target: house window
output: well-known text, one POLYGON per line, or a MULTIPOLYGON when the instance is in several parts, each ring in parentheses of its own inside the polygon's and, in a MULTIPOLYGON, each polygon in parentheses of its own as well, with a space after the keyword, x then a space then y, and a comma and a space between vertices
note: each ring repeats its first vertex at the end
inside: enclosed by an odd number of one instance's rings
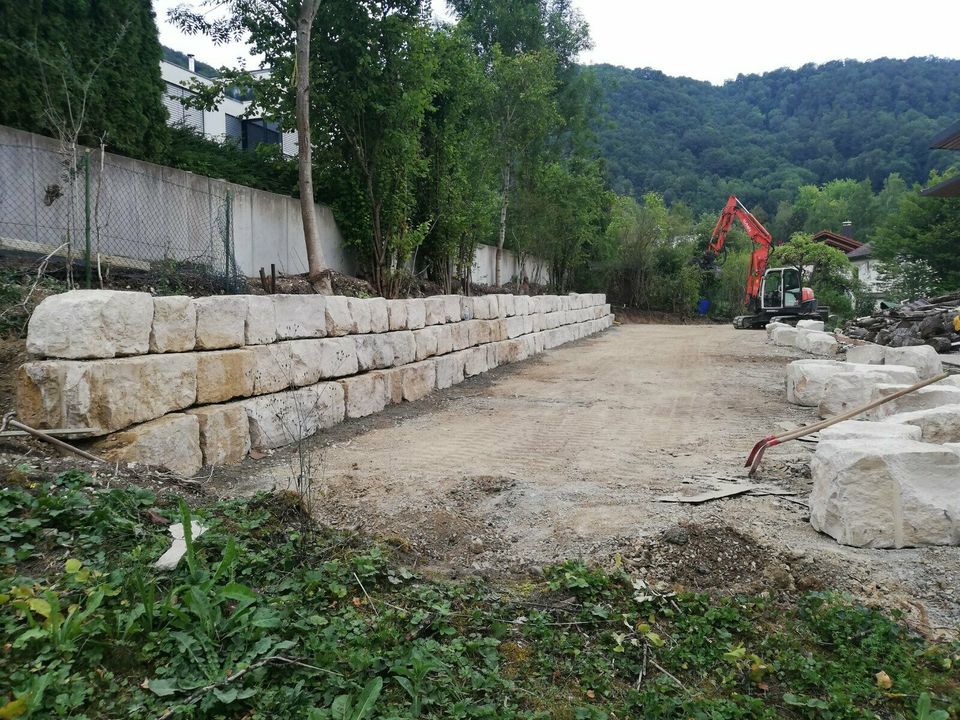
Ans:
POLYGON ((247 150, 254 150, 261 144, 275 145, 282 146, 282 136, 277 123, 266 121, 262 119, 248 119, 242 121, 242 147, 247 150))
POLYGON ((184 105, 183 99, 196 96, 196 94, 179 85, 167 81, 164 99, 164 104, 169 114, 168 123, 173 126, 189 128, 200 134, 204 134, 204 118, 202 110, 184 105))
POLYGON ((240 146, 243 140, 243 121, 238 117, 229 114, 225 114, 225 137, 240 146))

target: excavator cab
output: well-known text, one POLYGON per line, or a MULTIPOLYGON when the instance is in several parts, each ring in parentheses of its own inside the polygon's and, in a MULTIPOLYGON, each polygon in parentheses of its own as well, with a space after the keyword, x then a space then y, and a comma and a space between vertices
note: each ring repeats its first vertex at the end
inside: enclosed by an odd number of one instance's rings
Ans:
POLYGON ((766 310, 779 310, 798 307, 802 301, 803 290, 800 283, 800 275, 796 268, 785 267, 768 269, 764 275, 761 293, 762 300, 761 309, 766 310))

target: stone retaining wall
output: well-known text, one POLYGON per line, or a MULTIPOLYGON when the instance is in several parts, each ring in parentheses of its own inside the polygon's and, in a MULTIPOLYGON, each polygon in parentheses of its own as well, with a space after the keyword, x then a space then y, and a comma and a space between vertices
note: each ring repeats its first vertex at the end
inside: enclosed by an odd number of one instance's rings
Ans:
POLYGON ((500 365, 517 361, 608 328, 614 319, 603 295, 531 296, 493 295, 470 297, 450 295, 400 300, 308 295, 185 297, 153 297, 147 293, 89 290, 64 293, 45 299, 31 316, 26 347, 34 359, 19 368, 17 412, 22 422, 41 428, 93 428, 93 450, 112 460, 162 465, 189 475, 202 466, 240 462, 252 448, 273 448, 292 443, 339 422, 381 411, 387 404, 418 399, 500 365))

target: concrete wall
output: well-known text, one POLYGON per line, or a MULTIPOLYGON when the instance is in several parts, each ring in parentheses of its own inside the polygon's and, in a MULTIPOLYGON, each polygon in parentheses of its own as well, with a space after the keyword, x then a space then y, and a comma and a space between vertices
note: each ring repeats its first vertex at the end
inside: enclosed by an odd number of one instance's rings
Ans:
MULTIPOLYGON (((495 281, 496 257, 496 247, 489 245, 478 245, 476 250, 471 277, 473 282, 488 285, 493 285, 495 281)), ((549 280, 549 273, 545 261, 528 256, 524 258, 523 271, 529 281, 540 284, 546 284, 549 280)), ((502 257, 503 265, 501 271, 501 278, 504 283, 519 279, 519 262, 517 256, 509 250, 504 250, 502 257)))

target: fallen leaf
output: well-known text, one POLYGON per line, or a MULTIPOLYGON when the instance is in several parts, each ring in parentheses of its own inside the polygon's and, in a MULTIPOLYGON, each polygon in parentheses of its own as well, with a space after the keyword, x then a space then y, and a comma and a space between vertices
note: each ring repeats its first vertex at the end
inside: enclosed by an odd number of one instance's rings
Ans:
POLYGON ((886 672, 881 670, 882 671, 877 672, 875 676, 877 686, 882 689, 890 689, 892 686, 892 680, 886 672))
POLYGON ((352 598, 352 603, 355 607, 359 607, 362 605, 362 601, 359 597, 356 597, 352 598))
POLYGON ((589 699, 594 699, 595 697, 595 692, 591 689, 587 690, 586 694, 589 699))

